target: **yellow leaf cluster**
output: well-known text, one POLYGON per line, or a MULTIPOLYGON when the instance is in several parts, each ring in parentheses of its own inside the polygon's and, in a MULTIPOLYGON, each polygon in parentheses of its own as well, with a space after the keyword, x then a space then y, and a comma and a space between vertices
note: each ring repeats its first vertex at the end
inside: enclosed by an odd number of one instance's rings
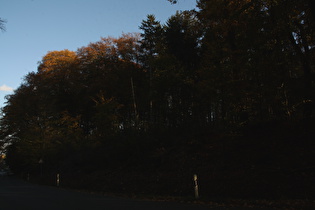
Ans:
POLYGON ((70 66, 77 61, 77 56, 75 52, 71 51, 66 49, 67 50, 55 51, 51 51, 46 54, 43 58, 38 68, 39 72, 47 72, 57 70, 61 70, 70 66))

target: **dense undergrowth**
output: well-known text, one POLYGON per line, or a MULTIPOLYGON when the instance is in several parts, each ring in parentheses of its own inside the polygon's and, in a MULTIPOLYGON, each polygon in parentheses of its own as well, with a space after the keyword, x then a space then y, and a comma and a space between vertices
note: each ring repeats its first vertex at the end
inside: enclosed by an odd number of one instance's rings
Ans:
POLYGON ((314 131, 301 122, 270 122, 246 126, 231 134, 206 130, 198 132, 193 132, 188 129, 159 132, 153 132, 149 134, 129 134, 85 151, 61 163, 59 170, 50 170, 44 167, 41 181, 47 184, 55 184, 55 173, 61 173, 61 185, 65 187, 111 193, 136 195, 171 196, 186 198, 193 197, 194 193, 193 175, 198 174, 199 187, 201 199, 209 200, 232 199, 266 199, 270 200, 293 199, 314 199, 315 195, 315 153, 314 131))

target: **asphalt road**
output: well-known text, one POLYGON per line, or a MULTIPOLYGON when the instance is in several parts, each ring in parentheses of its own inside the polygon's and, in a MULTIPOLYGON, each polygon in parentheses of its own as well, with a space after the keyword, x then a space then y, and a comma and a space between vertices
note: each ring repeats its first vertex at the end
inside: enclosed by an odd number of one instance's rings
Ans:
POLYGON ((188 204, 171 202, 144 201, 125 198, 114 197, 110 197, 99 194, 93 194, 57 188, 58 187, 53 187, 36 185, 10 177, 0 176, 0 210, 178 210, 205 210, 210 208, 210 207, 188 204))

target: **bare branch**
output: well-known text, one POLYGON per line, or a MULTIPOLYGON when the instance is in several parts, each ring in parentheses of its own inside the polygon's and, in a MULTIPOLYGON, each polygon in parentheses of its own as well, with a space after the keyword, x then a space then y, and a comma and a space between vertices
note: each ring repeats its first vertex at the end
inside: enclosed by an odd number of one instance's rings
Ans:
POLYGON ((177 0, 167 0, 173 4, 176 4, 177 2, 177 0))
POLYGON ((0 18, 0 31, 5 31, 6 30, 5 25, 6 21, 0 18))

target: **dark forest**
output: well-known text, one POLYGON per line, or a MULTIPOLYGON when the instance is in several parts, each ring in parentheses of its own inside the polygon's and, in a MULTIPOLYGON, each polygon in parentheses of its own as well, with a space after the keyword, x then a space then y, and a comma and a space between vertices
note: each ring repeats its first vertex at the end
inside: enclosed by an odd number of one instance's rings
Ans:
POLYGON ((21 85, 7 99, 6 105, 2 109, 0 123, 0 144, 6 155, 6 163, 15 174, 53 184, 55 174, 60 172, 63 186, 104 192, 178 196, 193 196, 193 175, 198 173, 201 198, 276 199, 315 199, 315 122, 314 113, 315 85, 314 81, 315 53, 315 18, 310 1, 266 0, 249 1, 198 0, 196 10, 177 12, 163 24, 153 15, 149 15, 140 24, 141 33, 126 33, 117 38, 108 37, 82 47, 75 51, 64 50, 47 52, 39 63, 37 70, 26 75, 21 85))

